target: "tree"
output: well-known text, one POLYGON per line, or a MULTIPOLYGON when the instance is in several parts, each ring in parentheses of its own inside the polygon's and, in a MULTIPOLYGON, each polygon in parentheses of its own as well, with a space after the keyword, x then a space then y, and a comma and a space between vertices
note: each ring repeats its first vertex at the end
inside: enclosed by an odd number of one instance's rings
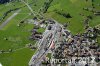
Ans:
POLYGON ((0 2, 1 4, 9 2, 11 0, 0 0, 0 2))

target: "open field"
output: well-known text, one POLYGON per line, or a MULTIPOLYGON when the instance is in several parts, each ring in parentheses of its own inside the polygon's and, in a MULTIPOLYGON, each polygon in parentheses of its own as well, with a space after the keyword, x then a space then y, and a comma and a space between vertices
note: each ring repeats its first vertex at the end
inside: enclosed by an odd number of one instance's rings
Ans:
POLYGON ((15 52, 10 53, 6 54, 0 54, 0 61, 3 65, 4 66, 28 66, 28 61, 29 63, 30 58, 34 53, 35 52, 27 48, 23 48, 25 49, 18 50, 15 52))
MULTIPOLYGON (((8 53, 0 54, 0 61, 3 65, 4 66, 27 66, 29 61, 31 57, 34 53, 35 52, 27 48, 25 48, 24 48, 25 46, 25 45, 29 43, 34 44, 35 44, 35 41, 34 41, 29 40, 29 38, 31 34, 31 32, 29 32, 33 29, 34 25, 32 24, 28 24, 30 23, 23 24, 19 27, 17 26, 21 21, 25 19, 25 20, 29 18, 30 19, 34 17, 32 15, 28 15, 31 13, 29 9, 27 7, 23 7, 22 9, 21 7, 21 11, 17 14, 19 15, 17 15, 12 19, 10 21, 1 31, 0 29, 0 50, 8 51, 10 49, 16 50, 18 51, 11 52, 13 53, 8 53), (18 49, 21 49, 19 48, 23 48, 25 49, 18 50, 18 49), (4 39, 7 38, 7 40, 4 39)), ((9 5, 5 6, 5 4, 1 5, 0 6, 2 10, 0 13, 0 17, 1 16, 12 7, 13 8, 12 9, 18 7, 24 6, 24 5, 23 3, 19 3, 15 2, 17 3, 9 3, 9 5), (14 8, 12 4, 16 4, 16 7, 15 6, 14 8)), ((10 12, 12 13, 9 13, 7 17, 2 21, 4 21, 14 13, 15 12, 10 12)), ((42 31, 42 29, 39 30, 42 31)))
MULTIPOLYGON (((57 20, 62 23, 69 22, 70 22, 70 24, 68 28, 68 29, 72 31, 73 34, 75 34, 79 32, 83 32, 84 30, 84 26, 83 21, 85 17, 89 15, 93 15, 94 14, 88 11, 83 10, 84 7, 87 7, 92 8, 92 4, 91 6, 92 3, 91 0, 87 0, 89 1, 87 2, 84 0, 85 1, 81 0, 69 0, 65 1, 67 0, 62 1, 64 0, 57 1, 59 0, 54 0, 48 10, 47 15, 49 14, 49 17, 51 17, 57 20), (56 10, 61 11, 61 13, 63 9, 63 12, 67 13, 71 13, 69 14, 73 17, 71 18, 65 18, 62 16, 54 12, 56 10), (81 14, 84 14, 84 16, 79 15, 81 14), (81 28, 78 28, 79 27, 81 28)), ((98 16, 93 16, 93 20, 90 21, 90 25, 93 26, 97 26, 95 25, 100 24, 100 18, 99 20, 100 17, 98 16)), ((95 10, 99 10, 100 12, 100 7, 97 7, 98 2, 100 5, 100 1, 96 0, 94 2, 96 7, 95 10)))
MULTIPOLYGON (((51 17, 55 19, 61 23, 63 24, 69 22, 71 23, 69 24, 68 29, 74 34, 80 33, 84 32, 84 25, 83 21, 86 17, 87 16, 92 15, 93 19, 89 21, 90 26, 93 27, 99 24, 100 24, 100 16, 97 16, 93 15, 93 13, 92 12, 83 10, 83 8, 90 8, 91 10, 92 6, 92 0, 88 0, 87 2, 84 0, 85 1, 81 0, 63 0, 57 1, 59 0, 54 0, 50 6, 46 14, 48 17, 51 17), (60 12, 71 13, 69 14, 73 17, 71 18, 66 18, 56 13, 55 14, 55 10, 62 11, 60 12), (83 16, 79 15, 81 14, 85 15, 83 16)), ((97 5, 100 4, 100 1, 98 0, 94 0, 94 2, 93 3, 95 8, 94 9, 94 10, 99 11, 100 11, 100 6, 97 5)), ((99 43, 100 41, 100 40, 98 39, 99 43)), ((98 37, 99 38, 100 38, 100 37, 98 37)))

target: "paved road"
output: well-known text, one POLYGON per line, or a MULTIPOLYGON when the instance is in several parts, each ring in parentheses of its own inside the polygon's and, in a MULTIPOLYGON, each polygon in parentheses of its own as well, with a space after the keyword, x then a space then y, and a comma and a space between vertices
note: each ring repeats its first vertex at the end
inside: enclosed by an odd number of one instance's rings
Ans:
MULTIPOLYGON (((45 51, 44 49, 46 45, 47 46, 49 47, 55 35, 55 31, 49 31, 48 34, 46 30, 46 35, 44 35, 44 36, 38 43, 39 46, 40 44, 39 49, 36 55, 34 56, 33 54, 33 56, 29 63, 30 66, 32 65, 33 66, 38 66, 39 64, 39 62, 40 64, 43 57, 44 56, 48 53, 49 49, 45 51), (48 38, 48 37, 52 32, 53 34, 52 38, 48 38)), ((45 33, 45 32, 44 31, 44 33, 45 33)))
MULTIPOLYGON (((52 41, 60 41, 59 40, 59 36, 61 38, 59 31, 60 29, 58 28, 61 28, 62 32, 61 30, 61 33, 66 34, 64 31, 66 30, 64 28, 63 30, 63 25, 58 23, 58 22, 54 20, 52 20, 56 22, 52 27, 54 28, 50 31, 47 31, 47 28, 46 30, 43 34, 43 38, 38 44, 39 46, 40 44, 39 49, 36 55, 32 57, 32 59, 30 61, 29 65, 32 66, 39 66, 40 63, 41 65, 42 58, 47 54, 50 49, 48 47, 47 51, 44 50, 45 46, 49 45, 50 45, 52 41), (53 35, 53 36, 51 39, 50 37, 48 42, 48 38, 46 37, 48 37, 51 32, 53 35), (57 37, 54 37, 55 36, 57 37), (57 40, 55 40, 55 39, 56 39, 57 40)), ((94 57, 91 51, 89 51, 89 48, 84 46, 84 50, 86 48, 91 55, 93 57, 94 57)), ((76 48, 79 49, 79 48, 76 44, 76 48)), ((69 30, 66 31, 71 32, 69 30)), ((82 63, 85 61, 80 62, 82 63)), ((49 47, 50 47, 51 46, 49 46, 49 47)), ((77 66, 78 66, 78 65, 77 64, 77 66)))
MULTIPOLYGON (((44 33, 43 34, 43 38, 38 42, 36 43, 39 45, 39 49, 37 53, 36 54, 35 56, 34 54, 29 63, 30 66, 32 65, 33 66, 39 66, 39 65, 41 62, 43 57, 48 53, 50 49, 49 48, 50 46, 52 41, 55 41, 53 42, 58 41, 59 41, 60 33, 59 32, 59 28, 63 28, 60 24, 56 22, 56 23, 52 25, 52 29, 49 31, 48 32, 47 27, 44 33), (44 48, 47 47, 48 47, 48 48, 45 52, 44 48), (52 37, 49 38, 50 34, 52 34, 52 37)), ((63 32, 64 32, 64 31, 63 30, 63 32)))
POLYGON ((10 16, 7 20, 0 25, 0 30, 4 29, 2 28, 4 27, 9 23, 11 19, 15 17, 21 10, 17 10, 14 14, 10 16))

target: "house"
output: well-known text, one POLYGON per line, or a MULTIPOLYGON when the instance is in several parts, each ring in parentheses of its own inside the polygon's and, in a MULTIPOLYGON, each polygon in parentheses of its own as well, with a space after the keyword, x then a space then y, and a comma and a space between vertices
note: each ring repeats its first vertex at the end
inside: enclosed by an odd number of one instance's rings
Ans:
POLYGON ((47 26, 45 24, 41 24, 40 26, 41 28, 45 28, 47 26))

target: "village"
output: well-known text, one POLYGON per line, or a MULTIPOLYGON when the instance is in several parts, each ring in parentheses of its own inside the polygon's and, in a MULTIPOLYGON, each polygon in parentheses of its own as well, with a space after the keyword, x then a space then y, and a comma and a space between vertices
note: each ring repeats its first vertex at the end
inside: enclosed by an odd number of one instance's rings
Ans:
MULTIPOLYGON (((82 65, 82 66, 90 66, 91 65, 91 66, 98 66, 100 64, 98 63, 100 61, 100 58, 99 57, 100 57, 100 47, 99 47, 97 39, 96 39, 99 36, 100 33, 99 32, 100 32, 100 28, 98 28, 98 26, 94 27, 93 29, 92 27, 89 27, 85 31, 84 33, 79 33, 75 35, 71 34, 71 32, 68 30, 65 29, 68 26, 67 24, 62 25, 57 23, 58 22, 52 19, 45 20, 43 19, 43 20, 41 20, 40 22, 37 22, 36 17, 35 17, 34 21, 35 20, 34 23, 36 26, 33 28, 33 30, 32 30, 32 36, 30 37, 30 39, 37 40, 38 41, 36 44, 36 45, 39 45, 37 46, 39 50, 37 52, 39 51, 39 53, 38 54, 36 54, 36 56, 34 54, 29 64, 30 66, 33 66, 35 65, 38 66, 39 65, 40 66, 40 65, 42 62, 41 61, 43 61, 43 63, 48 62, 50 60, 46 59, 48 57, 46 56, 48 53, 51 53, 51 59, 70 59, 74 57, 89 57, 91 60, 93 56, 95 58, 95 60, 93 60, 94 62, 91 62, 91 61, 89 62, 84 61, 84 64, 81 63, 78 63, 77 64, 76 63, 74 64, 74 63, 68 63, 68 66, 79 66, 82 65), (37 31, 39 29, 39 26, 40 28, 44 28, 46 29, 42 36, 42 33, 39 33, 37 31), (53 35, 52 34, 54 34, 55 36, 52 41, 51 41, 53 35), (53 31, 56 31, 56 34, 55 33, 51 33, 53 29, 53 31), (51 41, 50 45, 47 45, 48 44, 50 43, 48 41, 51 41), (45 43, 42 42, 46 42, 47 44, 45 45, 45 43), (41 58, 41 59, 39 59, 38 61, 36 59, 41 58), (48 40, 45 39, 43 38, 47 38, 48 40), (37 55, 42 54, 40 56, 37 55), (48 33, 51 33, 50 35, 48 33), (95 64, 95 61, 97 64, 95 64), (31 62, 33 65, 31 65, 31 62), (44 48, 42 46, 44 46, 44 48), (43 54, 41 52, 43 52, 43 54), (43 61, 43 59, 45 60, 43 61), (48 36, 48 37, 45 37, 48 36), (41 25, 43 25, 41 26, 41 25), (39 42, 39 44, 38 43, 39 42), (50 47, 48 48, 48 47, 50 47), (44 50, 42 51, 42 50, 44 50), (44 57, 46 57, 44 58, 44 57), (38 62, 40 62, 38 63, 38 62), (34 64, 34 63, 36 63, 34 64), (57 25, 56 24, 57 24, 57 25), (57 30, 57 31, 56 30, 57 30), (48 39, 49 38, 49 39, 48 39), (44 44, 44 45, 43 44, 44 44), (45 45, 45 46, 44 46, 45 45), (47 46, 46 46, 47 45, 47 46), (85 65, 84 65, 85 64, 85 65), (94 65, 93 65, 94 64, 94 65)), ((52 63, 47 63, 46 65, 51 66, 52 65, 52 66, 57 66, 57 65, 64 66, 62 64, 59 64, 59 63, 57 64, 57 63, 52 64, 52 63)), ((75 59, 78 60, 77 63, 80 59, 75 59)), ((67 64, 65 63, 65 64, 67 64)), ((63 63, 64 64, 64 63, 63 63)))
POLYGON ((40 0, 42 1, 36 0, 0 0, 0 10, 1 10, 0 17, 0 64, 2 66, 11 66, 15 65, 16 66, 18 63, 18 66, 100 66, 100 21, 99 16, 100 18, 100 12, 99 8, 100 4, 99 1, 93 0, 83 0, 85 1, 77 0, 67 0, 69 1, 63 0, 60 1, 56 0, 40 0), (67 5, 67 6, 64 5, 68 4, 67 5))

